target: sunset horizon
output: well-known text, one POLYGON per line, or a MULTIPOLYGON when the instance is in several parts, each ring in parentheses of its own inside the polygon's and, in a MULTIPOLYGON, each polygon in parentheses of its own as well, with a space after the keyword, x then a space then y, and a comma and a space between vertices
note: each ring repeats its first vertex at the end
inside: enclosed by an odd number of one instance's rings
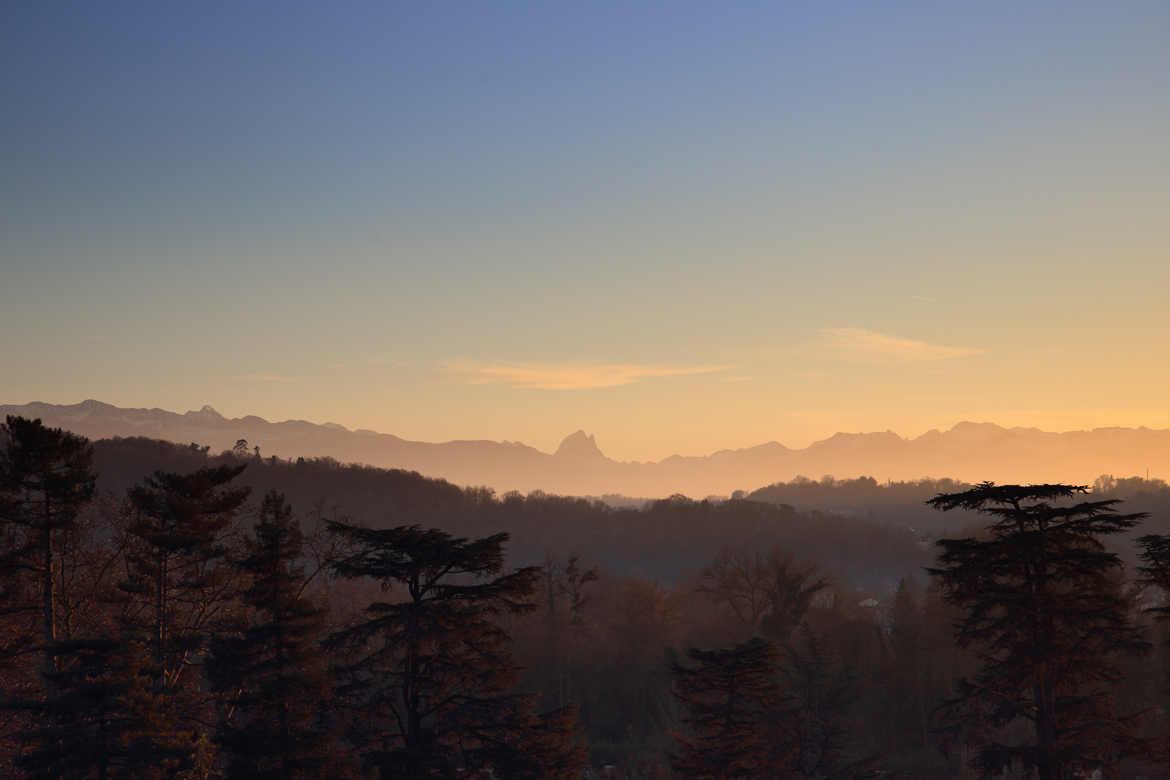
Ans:
POLYGON ((0 18, 0 778, 283 780, 789 780, 1147 780, 1170 770, 1170 0, 1033 0, 446 2, 367 0, 164 3, 4 3, 0 18))
POLYGON ((644 500, 679 495, 719 499, 752 494, 771 485, 795 481, 927 484, 939 480, 971 484, 987 481, 1028 484, 1067 481, 1090 486, 1113 479, 1141 478, 1162 486, 1170 472, 1170 429, 1107 427, 1059 432, 968 421, 906 437, 892 431, 837 432, 800 447, 776 441, 757 441, 740 448, 720 448, 704 452, 675 452, 651 459, 628 459, 613 451, 604 438, 582 428, 560 436, 554 447, 542 447, 506 436, 497 440, 463 436, 441 441, 413 440, 388 431, 346 427, 334 421, 315 423, 302 418, 268 420, 255 414, 228 418, 210 405, 182 412, 151 408, 124 408, 89 400, 73 405, 0 405, 0 415, 34 419, 103 442, 142 438, 166 441, 193 451, 248 458, 275 466, 323 458, 357 467, 411 471, 469 489, 490 488, 498 494, 545 493, 566 496, 622 496, 644 500))
POLYGON ((599 449, 610 459, 623 462, 655 462, 675 456, 700 457, 720 452, 748 449, 770 444, 779 444, 787 449, 800 450, 838 435, 854 436, 892 433, 902 440, 911 441, 932 433, 949 432, 960 426, 991 426, 1005 430, 1020 429, 1058 434, 1112 430, 1149 430, 1157 432, 1170 430, 1170 424, 1164 427, 1142 423, 1126 424, 1086 424, 1079 427, 1046 427, 1041 425, 1009 424, 993 419, 963 418, 921 429, 898 430, 888 426, 875 426, 867 428, 827 430, 805 441, 787 440, 760 430, 760 440, 693 451, 672 451, 648 458, 625 457, 613 451, 604 436, 596 430, 567 422, 549 445, 541 445, 511 436, 498 438, 470 435, 459 435, 446 439, 403 436, 401 432, 365 424, 344 424, 333 418, 310 418, 305 415, 283 417, 260 414, 256 410, 228 413, 210 402, 184 409, 176 408, 167 409, 160 406, 122 406, 96 397, 70 402, 50 402, 35 398, 22 402, 0 399, 0 407, 45 404, 66 407, 81 406, 91 402, 120 409, 166 412, 181 415, 210 411, 228 421, 257 418, 267 423, 306 422, 323 427, 336 426, 350 432, 366 431, 426 443, 485 440, 494 442, 523 444, 544 453, 554 453, 566 438, 582 433, 596 439, 599 449))
POLYGON ((554 446, 567 427, 595 430, 620 459, 647 459, 776 441, 799 447, 840 430, 895 430, 911 436, 964 419, 1064 430, 1112 425, 1170 427, 1170 364, 1159 358, 1170 335, 1170 266, 1164 221, 1170 198, 1170 56, 1166 13, 1083 5, 989 6, 952 13, 909 3, 842 14, 812 7, 731 9, 717 15, 688 2, 670 14, 612 4, 574 12, 521 3, 506 14, 356 4, 334 14, 308 7, 274 17, 250 11, 54 12, 14 11, 6 54, 10 110, 0 328, 21 335, 2 344, 4 398, 63 402, 90 397, 132 407, 197 408, 207 402, 229 414, 325 420, 431 441, 470 437, 554 446), (51 68, 37 66, 47 45, 62 52, 51 68))

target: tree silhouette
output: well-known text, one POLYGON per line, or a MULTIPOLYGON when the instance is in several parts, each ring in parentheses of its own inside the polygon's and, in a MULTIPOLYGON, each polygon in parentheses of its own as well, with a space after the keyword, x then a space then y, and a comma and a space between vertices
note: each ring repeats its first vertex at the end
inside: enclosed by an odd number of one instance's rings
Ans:
POLYGON ((236 595, 232 569, 224 561, 227 550, 223 537, 249 492, 248 488, 232 488, 228 484, 243 471, 243 466, 204 467, 188 474, 157 472, 128 494, 134 517, 126 531, 126 580, 119 585, 129 596, 123 621, 128 635, 149 649, 149 674, 152 680, 152 705, 161 706, 165 717, 156 721, 160 728, 151 737, 160 752, 168 754, 185 749, 189 761, 197 761, 196 750, 209 751, 208 724, 211 718, 210 704, 200 690, 203 654, 210 638, 225 627, 236 595))
POLYGON ((931 652, 928 646, 923 614, 916 597, 912 582, 904 578, 899 581, 890 609, 888 642, 890 658, 887 673, 887 695, 884 703, 887 722, 899 750, 922 747, 928 744, 930 703, 928 690, 931 652))
POLYGON ((184 748, 174 745, 166 748, 158 736, 171 731, 166 716, 150 686, 144 648, 137 643, 100 636, 60 641, 55 646, 59 669, 52 674, 52 695, 26 705, 36 717, 36 726, 25 733, 25 747, 18 763, 27 778, 55 779, 69 777, 160 779, 171 776, 187 760, 184 748))
POLYGON ((301 529, 283 495, 272 490, 264 497, 253 532, 245 541, 244 555, 235 564, 248 578, 241 599, 251 611, 241 632, 214 640, 207 667, 214 689, 224 697, 225 715, 217 731, 216 740, 223 748, 227 777, 272 778, 320 777, 328 757, 327 742, 321 711, 326 687, 325 660, 318 644, 323 628, 323 612, 303 593, 308 581, 301 564, 303 549, 301 529))
POLYGON ((540 569, 530 567, 503 574, 505 533, 474 540, 454 537, 442 531, 411 526, 374 530, 332 521, 330 528, 353 545, 355 553, 334 564, 334 572, 346 578, 371 578, 393 594, 391 599, 370 604, 359 622, 330 636, 329 645, 349 656, 338 668, 340 694, 348 701, 354 714, 347 734, 368 766, 377 768, 383 777, 414 777, 507 767, 510 774, 527 775, 518 768, 536 731, 529 697, 511 692, 516 672, 502 618, 530 611, 540 569))
MULTIPOLYGON (((1140 549, 1139 556, 1143 564, 1139 570, 1141 577, 1139 583, 1144 586, 1159 588, 1162 592, 1162 601, 1154 606, 1148 607, 1144 610, 1153 615, 1160 630, 1162 648, 1170 647, 1170 639, 1166 630, 1170 625, 1170 606, 1166 602, 1166 597, 1170 592, 1170 535, 1145 535, 1138 539, 1140 549)), ((1160 760, 1170 763, 1170 734, 1163 734, 1157 744, 1160 760)), ((1163 669, 1163 678, 1160 682, 1164 690, 1170 688, 1170 673, 1163 669)))
MULTIPOLYGON (((1170 593, 1170 535, 1144 535, 1137 540, 1140 546, 1139 557, 1144 565, 1139 569, 1142 584, 1159 588, 1165 593, 1170 593)), ((1170 620, 1170 605, 1163 603, 1146 610, 1162 620, 1170 620)))
POLYGON ((741 623, 777 641, 785 641, 801 622, 817 594, 829 586, 827 580, 816 576, 816 567, 808 564, 797 564, 792 555, 776 547, 766 554, 756 551, 733 551, 724 546, 712 562, 702 570, 700 590, 717 603, 726 605, 741 623))
POLYGON ((807 623, 802 623, 792 640, 785 645, 781 674, 785 691, 794 701, 794 712, 788 723, 789 740, 794 749, 793 774, 808 778, 833 777, 844 766, 843 757, 846 752, 849 734, 846 721, 849 706, 857 696, 855 673, 847 668, 830 648, 826 639, 811 629, 807 623))
MULTIPOLYGON (((41 668, 48 695, 53 694, 57 632, 58 560, 56 554, 60 536, 75 525, 78 510, 93 497, 96 476, 92 469, 93 450, 87 439, 59 429, 47 428, 39 421, 9 415, 2 430, 6 446, 0 454, 0 500, 6 545, 0 562, 8 584, 14 577, 36 582, 39 593, 41 668)), ((6 599, 8 610, 30 611, 32 605, 6 599)), ((17 596, 24 588, 14 584, 6 586, 7 596, 17 596)), ((16 651, 23 642, 19 638, 8 651, 16 651)))
POLYGON ((940 510, 967 509, 994 517, 981 538, 941 539, 937 566, 928 570, 939 579, 946 599, 963 610, 954 632, 958 644, 976 650, 981 666, 976 674, 960 683, 959 696, 950 703, 949 713, 980 724, 978 761, 985 770, 998 771, 1016 762, 1036 769, 1040 780, 1061 779, 1115 760, 1118 750, 1137 750, 1127 720, 1114 713, 1110 687, 1122 677, 1117 664, 1123 654, 1147 652, 1149 645, 1131 620, 1117 579, 1123 567, 1117 556, 1104 548, 1101 538, 1131 529, 1146 515, 1116 513, 1117 500, 1071 501, 1088 488, 1069 485, 998 486, 988 482, 962 493, 940 494, 927 503, 940 510), (1031 739, 1010 742, 999 728, 1022 722, 1029 724, 1031 739))
POLYGON ((702 778, 777 777, 790 765, 792 757, 782 727, 785 716, 780 712, 785 703, 778 684, 779 654, 774 644, 760 637, 728 649, 716 650, 689 649, 687 655, 694 665, 672 664, 676 695, 684 711, 682 718, 688 733, 674 735, 679 751, 672 761, 675 771, 687 777, 702 778))
POLYGON ((599 579, 599 571, 596 565, 584 569, 580 564, 578 555, 569 555, 563 578, 558 584, 560 592, 567 597, 571 622, 575 626, 582 626, 584 608, 590 599, 584 594, 585 586, 599 579))

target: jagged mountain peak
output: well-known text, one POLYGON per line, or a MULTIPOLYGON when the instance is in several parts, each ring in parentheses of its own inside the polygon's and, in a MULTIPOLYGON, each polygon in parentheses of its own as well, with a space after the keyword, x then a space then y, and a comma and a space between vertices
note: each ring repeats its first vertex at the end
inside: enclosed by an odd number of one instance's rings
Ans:
POLYGON ((159 409, 121 408, 91 400, 79 404, 59 405, 37 402, 20 405, 0 405, 0 421, 7 413, 40 418, 51 427, 62 427, 91 438, 142 436, 210 446, 215 453, 230 448, 242 437, 269 457, 331 457, 339 461, 411 470, 465 485, 486 485, 501 491, 538 489, 569 495, 601 495, 609 493, 651 497, 683 492, 691 495, 730 494, 735 490, 792 479, 800 475, 832 475, 843 480, 865 475, 881 481, 945 476, 967 481, 1091 483, 1100 474, 1170 474, 1170 430, 1114 428, 1059 433, 980 422, 962 422, 947 430, 935 429, 909 440, 890 432, 839 434, 795 450, 773 443, 701 456, 672 456, 658 461, 620 462, 603 455, 594 437, 580 429, 564 439, 553 455, 524 445, 482 441, 418 442, 363 429, 352 431, 300 421, 269 422, 255 416, 226 419, 211 407, 180 413, 159 409))
POLYGON ((588 458, 593 459, 606 458, 599 448, 593 435, 588 435, 582 430, 578 430, 565 438, 559 446, 555 454, 558 457, 588 458))

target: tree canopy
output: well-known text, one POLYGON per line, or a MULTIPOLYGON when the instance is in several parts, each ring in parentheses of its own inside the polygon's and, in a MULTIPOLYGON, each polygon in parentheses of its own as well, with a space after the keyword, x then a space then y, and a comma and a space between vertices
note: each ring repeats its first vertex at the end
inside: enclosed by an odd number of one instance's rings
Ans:
POLYGON ((1078 500, 1089 488, 1075 485, 998 485, 988 482, 959 493, 939 494, 928 504, 943 511, 959 508, 984 513, 994 519, 979 537, 940 540, 937 566, 928 569, 940 582, 947 600, 962 610, 954 631, 958 645, 973 649, 981 663, 977 673, 961 681, 958 694, 948 712, 974 725, 979 761, 985 770, 998 771, 1015 763, 1035 768, 1042 780, 1070 777, 1072 772, 1114 764, 1121 753, 1134 748, 1130 721, 1115 710, 1110 687, 1121 679, 1120 658, 1148 651, 1149 643, 1133 621, 1121 587, 1122 563, 1102 539, 1131 529, 1146 516, 1142 513, 1118 513, 1116 499, 1078 500), (1005 727, 1021 722, 1029 724, 1029 738, 1016 740, 1005 727))

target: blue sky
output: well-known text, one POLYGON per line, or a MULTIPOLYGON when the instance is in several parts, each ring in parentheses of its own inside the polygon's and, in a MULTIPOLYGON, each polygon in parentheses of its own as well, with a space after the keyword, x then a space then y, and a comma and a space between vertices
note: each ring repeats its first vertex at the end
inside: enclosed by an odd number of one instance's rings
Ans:
POLYGON ((35 4, 6 8, 0 29, 0 146, 5 173, 0 185, 0 316, 3 401, 84 399, 183 409, 211 403, 226 413, 328 420, 425 439, 508 437, 551 449, 562 434, 586 426, 617 457, 655 457, 777 440, 796 445, 840 429, 920 431, 970 418, 1062 428, 1112 424, 1170 425, 1163 401, 1169 328, 1170 8, 1163 3, 925 3, 35 4))

